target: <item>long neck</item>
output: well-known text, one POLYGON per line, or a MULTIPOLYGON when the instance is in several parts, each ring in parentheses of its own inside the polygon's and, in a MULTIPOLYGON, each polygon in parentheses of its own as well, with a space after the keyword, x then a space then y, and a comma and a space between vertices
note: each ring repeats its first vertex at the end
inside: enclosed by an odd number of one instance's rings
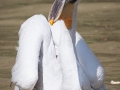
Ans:
POLYGON ((59 65, 61 65, 61 69, 63 77, 62 88, 64 90, 79 90, 79 81, 77 69, 76 58, 73 46, 72 38, 71 37, 70 32, 66 27, 64 23, 65 22, 61 22, 61 32, 60 36, 59 51, 59 59, 61 64, 59 65))
POLYGON ((73 44, 75 45, 76 37, 75 39, 76 36, 75 35, 77 27, 77 7, 79 3, 80 0, 79 0, 75 3, 74 8, 74 9, 72 17, 73 22, 72 23, 72 29, 69 31, 72 39, 73 44))

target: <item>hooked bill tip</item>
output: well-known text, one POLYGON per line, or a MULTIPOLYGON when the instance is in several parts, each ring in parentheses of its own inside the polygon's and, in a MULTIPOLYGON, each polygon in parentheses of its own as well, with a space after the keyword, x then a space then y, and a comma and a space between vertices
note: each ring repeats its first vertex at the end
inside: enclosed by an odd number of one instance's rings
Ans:
POLYGON ((51 19, 49 22, 51 26, 54 24, 54 20, 51 19))

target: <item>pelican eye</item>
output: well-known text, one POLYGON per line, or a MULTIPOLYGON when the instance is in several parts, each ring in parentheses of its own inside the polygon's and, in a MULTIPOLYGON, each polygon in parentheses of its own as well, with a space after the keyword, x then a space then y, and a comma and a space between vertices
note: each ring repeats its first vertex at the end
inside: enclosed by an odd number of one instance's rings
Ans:
POLYGON ((71 0, 69 3, 73 4, 74 3, 78 0, 71 0))

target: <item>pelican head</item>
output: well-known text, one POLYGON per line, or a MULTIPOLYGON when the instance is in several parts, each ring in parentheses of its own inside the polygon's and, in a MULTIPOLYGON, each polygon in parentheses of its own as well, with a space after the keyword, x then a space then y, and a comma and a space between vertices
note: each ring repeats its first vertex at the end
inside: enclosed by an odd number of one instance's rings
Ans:
POLYGON ((55 0, 53 4, 48 17, 48 22, 49 20, 50 25, 52 25, 58 20, 63 20, 65 24, 68 29, 71 29, 72 25, 72 23, 73 19, 72 21, 73 17, 72 19, 74 8, 75 3, 76 3, 80 0, 55 0))

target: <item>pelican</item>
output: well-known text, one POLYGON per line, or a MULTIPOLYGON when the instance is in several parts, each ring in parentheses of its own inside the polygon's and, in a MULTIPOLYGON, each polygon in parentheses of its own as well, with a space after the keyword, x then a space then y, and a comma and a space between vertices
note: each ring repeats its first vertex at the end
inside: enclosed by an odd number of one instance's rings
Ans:
POLYGON ((35 15, 30 18, 23 23, 20 29, 19 34, 19 38, 17 55, 15 64, 12 69, 12 77, 11 82, 15 84, 15 90, 68 90, 105 90, 104 83, 103 85, 104 75, 104 70, 100 62, 89 48, 85 42, 82 38, 76 31, 76 23, 77 7, 80 0, 55 0, 53 4, 48 17, 48 22, 46 19, 43 15, 35 15))
MULTIPOLYGON (((83 69, 86 75, 89 80, 90 86, 95 90, 105 90, 105 87, 103 83, 104 79, 104 70, 101 63, 98 59, 90 49, 84 40, 78 32, 76 32, 77 12, 77 7, 80 0, 73 0, 67 1, 67 0, 64 2, 65 1, 61 2, 66 4, 59 6, 59 8, 56 7, 58 7, 56 3, 59 1, 59 0, 55 2, 54 3, 49 14, 49 18, 48 19, 51 25, 51 33, 52 31, 53 40, 55 44, 56 52, 57 56, 61 55, 60 53, 66 52, 65 51, 61 51, 60 41, 62 37, 61 37, 60 33, 62 29, 66 30, 67 29, 69 31, 70 37, 71 37, 74 51, 73 55, 75 54, 77 62, 79 62, 83 69), (56 8, 57 8, 56 11, 52 11, 56 8), (65 24, 66 28, 61 28, 64 27, 65 24), (57 22, 61 20, 61 24, 60 22, 57 22), (54 16, 53 13, 56 13, 54 16), (59 15, 60 16, 55 16, 55 15, 59 15), (63 26, 62 20, 64 24, 63 26), (54 25, 52 25, 53 23, 54 25), (54 23, 55 21, 55 24, 54 23)), ((70 56, 69 54, 65 56, 71 57, 70 56)), ((61 58, 60 62, 62 60, 61 58)), ((64 49, 66 50, 65 47, 64 49)), ((78 71, 79 73, 79 68, 78 71)), ((83 89, 86 90, 88 89, 83 89)), ((65 43, 64 41, 63 43, 65 43)), ((66 63, 67 65, 67 62, 66 63)), ((62 69, 62 66, 61 67, 62 69)))
POLYGON ((61 72, 60 65, 59 61, 56 59, 55 50, 52 38, 51 37, 51 33, 49 24, 45 17, 42 15, 36 15, 30 18, 22 24, 22 25, 19 32, 19 45, 16 60, 16 62, 12 70, 12 82, 16 84, 15 90, 33 90, 33 88, 37 89, 38 90, 43 90, 43 86, 44 88, 44 90, 61 90, 62 76, 61 72))

